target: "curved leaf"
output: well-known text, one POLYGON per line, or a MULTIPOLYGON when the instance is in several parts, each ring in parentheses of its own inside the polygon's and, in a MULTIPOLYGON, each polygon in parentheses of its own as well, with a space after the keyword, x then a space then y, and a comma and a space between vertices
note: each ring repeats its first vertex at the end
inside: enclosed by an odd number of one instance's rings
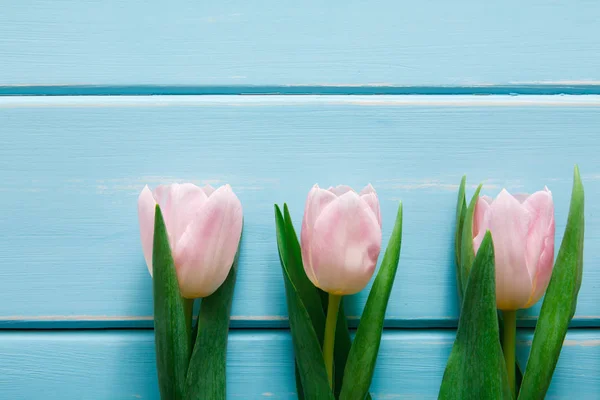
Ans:
POLYGON ((456 270, 457 286, 459 297, 459 301, 462 301, 463 291, 461 257, 461 246, 463 225, 465 217, 467 211, 465 191, 466 180, 466 176, 463 176, 460 183, 457 203, 456 208, 455 243, 455 260, 456 270))
POLYGON ((496 309, 495 286, 494 253, 491 234, 488 230, 485 236, 474 262, 467 284, 456 337, 445 371, 439 394, 439 399, 448 399, 457 400, 468 399, 489 400, 512 399, 508 381, 505 362, 499 340, 499 329, 496 309))
MULTIPOLYGON (((276 205, 276 213, 278 245, 280 241, 280 232, 285 232, 285 247, 283 248, 286 259, 281 263, 287 271, 291 281, 296 288, 299 296, 306 308, 309 314, 320 344, 322 344, 324 335, 325 325, 325 312, 322 305, 321 297, 318 290, 309 279, 306 274, 303 265, 300 243, 295 232, 287 204, 284 204, 283 224, 280 228, 281 220, 281 213, 276 205)), ((280 252, 280 260, 282 258, 280 252)))
POLYGON ((525 400, 543 399, 549 387, 569 324, 576 310, 577 298, 582 279, 584 234, 584 191, 577 165, 574 172, 574 178, 568 219, 565 231, 549 285, 545 294, 539 318, 536 326, 530 354, 518 398, 525 400))
POLYGON ((370 292, 352 345, 347 359, 340 398, 347 400, 364 399, 368 393, 375 367, 378 352, 380 344, 386 309, 391 292, 399 261, 402 235, 402 203, 400 203, 394 227, 380 268, 370 292))
POLYGON ((461 275, 459 279, 462 284, 462 291, 464 295, 470 272, 475 258, 475 254, 473 244, 473 232, 472 228, 473 224, 473 219, 476 206, 482 186, 481 183, 476 190, 469 204, 469 206, 464 216, 464 219, 462 227, 462 235, 460 252, 460 256, 461 268, 460 266, 461 275))
POLYGON ((299 296, 296 289, 290 279, 285 268, 283 269, 290 326, 292 333, 292 338, 296 360, 301 381, 304 398, 309 400, 334 399, 333 394, 329 386, 329 382, 323 358, 323 354, 316 333, 313 328, 310 317, 299 296))
POLYGON ((276 234, 279 254, 285 282, 290 328, 294 345, 296 362, 296 383, 299 399, 323 398, 318 395, 326 396, 332 395, 329 385, 321 348, 323 340, 325 321, 325 316, 319 292, 305 274, 302 262, 300 246, 291 219, 287 205, 284 204, 284 216, 276 204, 275 206, 276 234), (313 374, 320 375, 321 367, 324 374, 325 388, 319 378, 313 379, 313 374), (316 339, 317 347, 311 342, 316 339))
POLYGON ((156 360, 159 388, 162 399, 178 400, 183 398, 185 382, 191 350, 191 316, 193 301, 183 298, 180 293, 176 272, 168 240, 168 236, 160 208, 157 204, 155 211, 155 218, 153 248, 153 287, 156 360))

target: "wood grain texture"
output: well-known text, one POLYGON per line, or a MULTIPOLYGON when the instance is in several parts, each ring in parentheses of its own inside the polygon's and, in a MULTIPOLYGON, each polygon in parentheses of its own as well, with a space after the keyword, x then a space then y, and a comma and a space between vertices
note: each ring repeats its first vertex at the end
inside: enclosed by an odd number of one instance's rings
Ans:
MULTIPOLYGON (((159 399, 156 378, 153 332, 149 330, 127 331, 109 331, 43 332, 0 332, 0 397, 4 399, 51 400, 96 400, 159 399)), ((456 332, 449 330, 441 331, 399 330, 384 333, 371 390, 374 399, 435 399, 456 332)), ((230 333, 227 361, 227 399, 296 399, 291 337, 286 330, 264 331, 241 330, 230 333)), ((600 337, 597 331, 574 330, 568 334, 546 399, 596 399, 600 388, 600 337)), ((517 355, 521 363, 525 363, 529 349, 532 333, 528 331, 518 333, 517 355)))
MULTIPOLYGON (((454 210, 460 176, 468 174, 468 197, 477 183, 485 181, 484 194, 495 195, 503 186, 514 192, 541 190, 547 184, 555 198, 557 244, 562 236, 568 210, 573 164, 579 163, 586 192, 586 230, 584 276, 574 326, 600 326, 600 202, 600 167, 597 162, 600 145, 600 96, 374 96, 278 96, 191 96, 123 97, 0 97, 0 192, 0 327, 152 327, 151 279, 145 266, 139 241, 136 201, 142 186, 175 181, 232 185, 244 206, 245 226, 232 314, 234 327, 287 326, 285 298, 275 238, 273 204, 287 202, 299 231, 306 194, 313 184, 328 185, 343 183, 359 188, 371 181, 380 195, 385 244, 388 240, 399 199, 405 208, 403 244, 398 272, 387 314, 386 327, 443 327, 456 325, 457 303, 453 259, 454 210)), ((347 313, 356 323, 369 290, 345 299, 347 313)), ((521 313, 520 325, 532 324, 540 305, 521 313)))
POLYGON ((513 0, 490 4, 474 0, 439 1, 387 0, 379 2, 334 0, 326 3, 316 0, 305 1, 300 5, 291 1, 246 2, 241 0, 201 2, 174 0, 167 6, 160 0, 103 1, 89 0, 23 0, 4 4, 0 16, 0 85, 131 85, 136 84, 183 85, 455 85, 560 82, 580 84, 600 83, 599 3, 594 1, 558 2, 513 0))

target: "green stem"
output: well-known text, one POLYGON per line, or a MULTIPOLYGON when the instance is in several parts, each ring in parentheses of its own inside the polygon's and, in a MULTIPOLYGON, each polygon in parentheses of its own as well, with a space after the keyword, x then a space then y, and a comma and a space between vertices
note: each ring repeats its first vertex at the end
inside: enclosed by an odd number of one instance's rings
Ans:
POLYGON ((503 350, 508 376, 509 383, 512 393, 516 395, 515 384, 515 359, 516 337, 516 311, 512 310, 510 311, 502 311, 504 324, 503 337, 503 350))
POLYGON ((329 294, 327 314, 323 348, 323 356, 329 380, 329 385, 333 390, 333 363, 334 343, 338 312, 342 296, 331 294, 329 294))

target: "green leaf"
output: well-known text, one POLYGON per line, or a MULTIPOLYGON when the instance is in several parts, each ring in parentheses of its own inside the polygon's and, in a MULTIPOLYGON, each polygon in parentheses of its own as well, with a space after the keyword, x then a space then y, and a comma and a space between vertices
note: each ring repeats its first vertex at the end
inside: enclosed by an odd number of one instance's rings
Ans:
POLYGON ((234 261, 225 282, 211 295, 202 300, 198 316, 198 326, 197 335, 190 362, 186 380, 185 399, 190 400, 213 399, 226 399, 226 358, 231 308, 237 272, 237 263, 239 255, 239 246, 234 261))
MULTIPOLYGON (((334 353, 334 393, 336 398, 340 397, 345 369, 345 368, 352 342, 343 305, 343 301, 342 301, 339 308, 336 330, 334 353)), ((364 400, 371 400, 371 396, 368 392, 364 400)))
POLYGON ((499 339, 499 329, 496 308, 494 254, 491 232, 487 231, 476 257, 468 279, 461 311, 456 338, 446 367, 438 398, 456 400, 469 399, 488 400, 512 399, 505 363, 499 339))
POLYGON ((291 281, 285 268, 283 268, 283 273, 285 285, 290 327, 292 334, 292 338, 296 360, 301 381, 304 398, 310 400, 328 399, 333 400, 334 396, 329 386, 328 378, 323 358, 322 350, 315 331, 313 328, 308 312, 298 294, 297 290, 291 281))
POLYGON ((296 359, 297 377, 297 385, 299 398, 310 399, 333 398, 329 385, 321 348, 323 340, 325 321, 325 316, 317 288, 312 284, 306 275, 303 267, 300 246, 291 219, 287 205, 284 205, 284 216, 277 205, 275 206, 276 233, 279 253, 285 284, 289 318, 296 359))
POLYGON ((482 186, 480 183, 472 198, 464 216, 464 220, 462 226, 462 235, 460 252, 460 256, 461 268, 460 266, 461 275, 459 279, 462 284, 462 291, 464 295, 470 272, 475 258, 475 254, 473 246, 473 232, 472 228, 473 224, 473 219, 476 206, 482 186))
MULTIPOLYGON (((309 314, 320 344, 322 344, 324 335, 325 325, 325 313, 323 309, 321 297, 318 290, 309 279, 304 269, 303 264, 300 244, 293 225, 287 204, 284 204, 284 224, 286 244, 285 249, 287 256, 286 261, 281 263, 287 271, 291 281, 296 288, 298 294, 309 314)), ((276 205, 276 214, 281 212, 276 205)), ((278 215, 276 215, 276 221, 280 223, 278 215)), ((280 232, 279 226, 276 231, 280 232)), ((280 234, 278 233, 278 244, 280 234)))
POLYGON ((399 261, 402 235, 402 204, 400 203, 394 227, 379 271, 369 294, 346 364, 340 399, 350 400, 363 399, 367 396, 374 371, 378 352, 380 344, 386 309, 391 292, 399 261))
POLYGON ((576 310, 577 298, 582 279, 584 234, 584 189, 580 178, 579 169, 575 166, 573 185, 568 219, 561 245, 548 287, 545 295, 535 331, 529 358, 518 398, 524 400, 543 399, 549 387, 569 324, 576 310))
POLYGON ((459 301, 462 301, 463 291, 461 257, 461 253, 462 245, 461 247, 463 225, 465 217, 467 211, 465 191, 466 180, 466 176, 463 176, 460 183, 456 210, 455 240, 455 260, 456 270, 457 286, 459 297, 459 301))
POLYGON ((167 232, 160 208, 157 204, 155 211, 155 218, 153 248, 153 280, 154 320, 156 360, 159 388, 162 399, 179 400, 183 398, 184 389, 191 349, 191 316, 193 300, 184 299, 180 293, 176 272, 170 249, 167 232))

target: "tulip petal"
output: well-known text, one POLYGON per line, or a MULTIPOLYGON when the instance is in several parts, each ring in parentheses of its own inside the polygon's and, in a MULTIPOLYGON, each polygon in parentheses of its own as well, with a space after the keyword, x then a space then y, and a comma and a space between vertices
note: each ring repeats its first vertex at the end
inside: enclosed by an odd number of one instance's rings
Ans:
POLYGON ((317 285, 316 278, 312 268, 312 262, 310 258, 310 245, 312 236, 312 232, 315 222, 325 207, 327 207, 336 197, 332 192, 322 189, 316 184, 310 191, 307 197, 302 225, 301 232, 301 249, 304 268, 307 275, 313 284, 317 285))
POLYGON ((160 185, 155 190, 155 197, 160 206, 163 213, 167 229, 172 250, 174 250, 174 244, 178 242, 190 223, 203 205, 207 198, 204 190, 193 184, 189 183, 179 184, 175 183, 170 185, 160 185))
POLYGON ((512 195, 519 203, 523 204, 530 196, 529 194, 525 193, 517 193, 512 195))
POLYGON ((147 185, 146 185, 140 194, 138 201, 138 215, 142 248, 146 264, 151 275, 152 275, 152 257, 153 247, 154 225, 156 201, 147 185))
POLYGON ((215 191, 198 211, 193 220, 175 246, 175 261, 182 295, 187 298, 205 297, 213 293, 225 280, 229 272, 239 245, 242 228, 242 206, 229 185, 223 185, 215 191))
POLYGON ((316 277, 318 287, 330 293, 337 294, 353 294, 363 289, 373 274, 381 247, 381 230, 377 220, 368 204, 352 191, 343 195, 326 207, 318 218, 313 229, 310 247, 313 271, 316 277))
POLYGON ((473 218, 473 235, 476 239, 477 245, 474 244, 475 251, 477 251, 479 247, 487 229, 489 229, 489 216, 488 214, 490 210, 492 201, 488 196, 481 196, 477 201, 473 218), (486 221, 486 216, 488 217, 488 221, 486 221))
POLYGON ((205 193, 206 197, 208 197, 214 193, 215 189, 209 184, 208 184, 201 188, 201 190, 205 193))
POLYGON ((368 184, 359 194, 360 196, 370 207, 378 221, 380 228, 382 225, 381 219, 380 208, 378 198, 375 190, 371 184, 368 184))
POLYGON ((529 223, 531 217, 529 211, 517 200, 503 189, 491 205, 489 224, 494 246, 496 270, 496 295, 498 308, 504 310, 515 310, 521 308, 527 303, 532 291, 532 278, 526 265, 526 246, 529 223))
POLYGON ((539 191, 531 195, 526 201, 524 205, 532 215, 527 241, 527 266, 533 279, 533 285, 534 289, 527 306, 535 304, 541 297, 546 289, 550 279, 552 271, 554 258, 554 239, 555 233, 554 210, 552 195, 547 188, 543 191, 539 191))
POLYGON ((355 192, 354 189, 349 186, 345 185, 337 185, 339 186, 329 188, 328 191, 334 194, 338 197, 342 196, 343 195, 348 192, 355 192))

